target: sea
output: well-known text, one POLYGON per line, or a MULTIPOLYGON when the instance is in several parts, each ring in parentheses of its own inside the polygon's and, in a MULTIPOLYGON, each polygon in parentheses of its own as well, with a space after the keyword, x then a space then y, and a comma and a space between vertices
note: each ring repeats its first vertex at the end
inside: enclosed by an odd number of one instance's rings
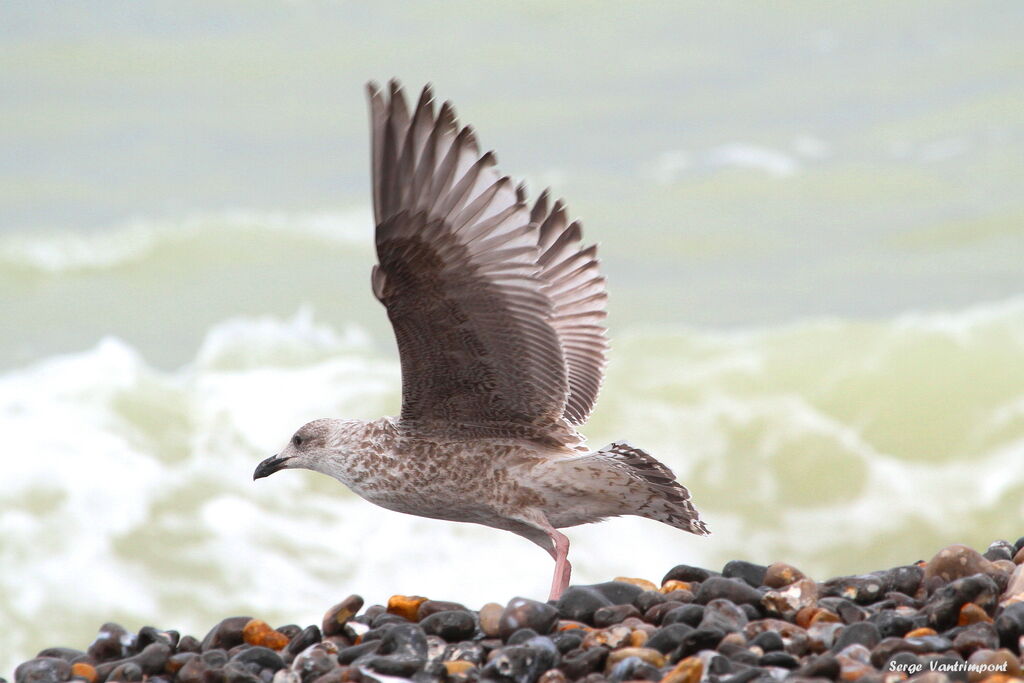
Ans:
POLYGON ((72 2, 9 0, 0 4, 0 677, 46 646, 87 647, 103 622, 171 628, 201 636, 224 616, 251 615, 278 625, 318 623, 325 609, 353 592, 376 604, 398 593, 460 601, 473 608, 519 595, 545 599, 553 566, 545 552, 509 532, 405 516, 374 507, 324 475, 291 470, 254 482, 252 470, 307 420, 329 416, 371 418, 399 411, 400 366, 384 310, 369 293, 373 258, 365 81, 400 77, 412 97, 428 81, 497 154, 502 171, 563 198, 599 251, 609 288, 610 365, 597 409, 583 431, 595 448, 623 438, 657 456, 687 485, 713 534, 704 539, 635 516, 568 530, 577 583, 631 576, 657 581, 676 563, 720 568, 726 560, 788 561, 818 579, 916 562, 955 542, 978 548, 1024 534, 1024 4, 1012 1, 714 2, 378 2, 197 0, 72 2))

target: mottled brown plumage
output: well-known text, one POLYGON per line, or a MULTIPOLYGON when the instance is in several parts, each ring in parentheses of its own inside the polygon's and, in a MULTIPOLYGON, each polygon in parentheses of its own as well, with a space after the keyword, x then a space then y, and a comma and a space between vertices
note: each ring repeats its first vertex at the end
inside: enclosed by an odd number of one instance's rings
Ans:
POLYGON ((385 307, 394 330, 402 367, 401 416, 370 421, 320 419, 302 426, 282 453, 260 463, 254 479, 284 468, 307 468, 333 476, 369 501, 392 510, 434 518, 477 523, 512 531, 544 547, 557 561, 550 597, 558 597, 569 583, 568 539, 556 529, 628 514, 645 516, 700 535, 708 532, 684 489, 668 468, 644 452, 620 441, 591 453, 574 427, 586 422, 601 385, 607 348, 604 324, 606 293, 594 246, 581 246, 581 224, 569 221, 562 201, 551 204, 546 192, 529 208, 524 188, 497 174, 493 152, 480 154, 472 128, 458 126, 452 106, 446 102, 437 111, 429 85, 410 112, 399 84, 392 80, 387 95, 370 83, 373 189, 378 264, 371 272, 372 291, 385 307))

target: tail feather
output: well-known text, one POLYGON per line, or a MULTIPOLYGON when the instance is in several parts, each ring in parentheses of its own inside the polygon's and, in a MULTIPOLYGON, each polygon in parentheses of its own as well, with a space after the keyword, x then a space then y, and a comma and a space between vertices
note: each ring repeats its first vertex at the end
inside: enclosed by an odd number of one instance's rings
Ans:
POLYGON ((596 453, 626 467, 631 476, 643 482, 655 494, 635 513, 699 535, 706 535, 710 533, 693 504, 688 490, 676 481, 674 473, 666 466, 644 451, 620 441, 608 445, 596 453))

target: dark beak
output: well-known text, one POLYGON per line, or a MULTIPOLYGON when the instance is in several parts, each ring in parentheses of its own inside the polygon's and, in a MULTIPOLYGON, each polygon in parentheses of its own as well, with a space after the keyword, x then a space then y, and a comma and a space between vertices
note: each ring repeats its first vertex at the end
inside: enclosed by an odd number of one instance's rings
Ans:
POLYGON ((280 470, 285 468, 286 464, 290 458, 278 455, 274 455, 262 461, 255 470, 253 476, 253 480, 266 477, 280 470))

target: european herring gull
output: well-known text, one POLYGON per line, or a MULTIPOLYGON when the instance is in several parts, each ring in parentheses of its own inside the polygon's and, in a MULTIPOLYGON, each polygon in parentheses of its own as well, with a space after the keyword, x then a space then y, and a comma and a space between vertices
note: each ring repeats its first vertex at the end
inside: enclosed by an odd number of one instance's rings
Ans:
POLYGON ((606 361, 605 280, 599 273, 595 246, 582 246, 580 222, 569 222, 563 201, 550 202, 547 190, 529 207, 525 189, 497 172, 493 152, 480 153, 472 127, 460 127, 449 101, 436 110, 431 86, 424 87, 417 105, 410 111, 400 84, 391 80, 387 95, 374 82, 368 85, 372 127, 372 176, 378 264, 372 268, 371 290, 386 309, 396 337, 402 372, 401 415, 374 420, 318 419, 303 425, 280 453, 258 464, 254 480, 284 469, 307 469, 330 475, 367 500, 388 509, 429 518, 481 524, 513 532, 543 547, 556 561, 549 599, 557 599, 570 584, 569 541, 558 529, 625 515, 644 516, 698 535, 709 533, 684 488, 669 469, 646 452, 621 441, 592 452, 576 429, 588 418, 601 385, 606 361))

